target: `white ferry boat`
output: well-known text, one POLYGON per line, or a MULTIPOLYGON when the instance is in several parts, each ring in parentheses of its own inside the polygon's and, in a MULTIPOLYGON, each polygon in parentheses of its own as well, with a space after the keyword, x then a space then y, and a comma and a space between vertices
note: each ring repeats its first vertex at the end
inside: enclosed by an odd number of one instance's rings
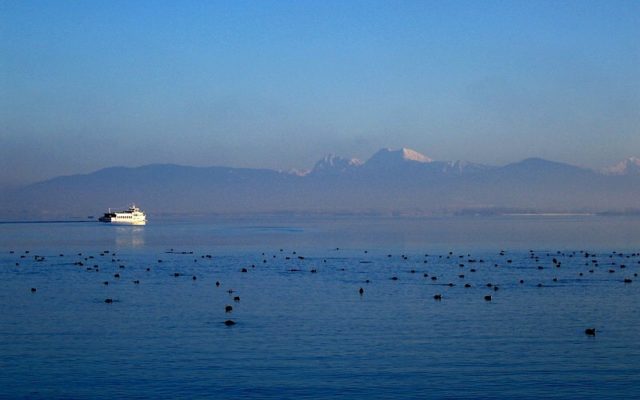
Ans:
POLYGON ((119 224, 144 225, 146 224, 146 214, 133 204, 127 210, 123 211, 112 212, 111 209, 101 217, 99 219, 100 222, 119 224))

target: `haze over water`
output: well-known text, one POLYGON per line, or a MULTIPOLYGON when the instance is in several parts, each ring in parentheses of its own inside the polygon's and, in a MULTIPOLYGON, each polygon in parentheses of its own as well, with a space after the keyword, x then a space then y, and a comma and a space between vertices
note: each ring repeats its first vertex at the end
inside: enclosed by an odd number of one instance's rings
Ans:
POLYGON ((640 219, 565 215, 561 217, 354 218, 222 219, 207 221, 152 221, 145 227, 112 226, 95 223, 43 224, 1 224, 0 273, 0 397, 57 398, 173 398, 177 397, 226 398, 515 398, 576 398, 629 398, 640 392, 640 354, 637 274, 640 269, 640 219), (596 327, 596 336, 585 336, 585 328, 596 327), (237 325, 224 326, 229 318, 237 325))

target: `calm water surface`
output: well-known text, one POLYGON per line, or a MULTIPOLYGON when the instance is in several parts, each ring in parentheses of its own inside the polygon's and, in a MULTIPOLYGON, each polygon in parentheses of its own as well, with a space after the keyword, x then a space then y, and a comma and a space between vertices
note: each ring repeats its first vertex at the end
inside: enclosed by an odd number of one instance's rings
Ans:
POLYGON ((145 227, 118 227, 92 223, 48 224, 0 224, 0 398, 516 398, 633 398, 640 394, 640 219, 591 217, 524 217, 464 218, 213 219, 205 221, 153 221, 145 227), (596 337, 585 336, 586 327, 597 327, 596 337), (224 326, 228 318, 238 323, 232 327, 224 326))

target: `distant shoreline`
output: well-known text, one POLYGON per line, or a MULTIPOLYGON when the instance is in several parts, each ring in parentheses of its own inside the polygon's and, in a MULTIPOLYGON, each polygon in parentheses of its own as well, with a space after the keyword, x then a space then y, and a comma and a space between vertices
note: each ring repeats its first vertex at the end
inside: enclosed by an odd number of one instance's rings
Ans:
MULTIPOLYGON (((551 218, 574 217, 640 217, 640 212, 494 212, 468 211, 463 213, 441 214, 373 214, 356 214, 340 213, 336 214, 296 213, 289 214, 277 213, 233 214, 228 215, 216 214, 195 214, 191 215, 185 214, 176 215, 168 214, 159 214, 154 216, 154 221, 190 221, 194 219, 217 220, 278 219, 348 219, 356 218, 374 219, 439 218, 520 218, 551 218)), ((0 220, 0 225, 19 224, 59 224, 98 223, 97 219, 82 220, 78 219, 26 220, 0 220)))
POLYGON ((530 216, 537 217, 535 216, 546 217, 556 217, 577 216, 596 216, 600 214, 594 213, 554 213, 550 212, 546 213, 542 212, 540 213, 505 213, 499 215, 506 216, 530 216))
POLYGON ((95 220, 24 220, 20 221, 0 221, 0 224, 56 224, 77 223, 93 223, 98 222, 95 220))

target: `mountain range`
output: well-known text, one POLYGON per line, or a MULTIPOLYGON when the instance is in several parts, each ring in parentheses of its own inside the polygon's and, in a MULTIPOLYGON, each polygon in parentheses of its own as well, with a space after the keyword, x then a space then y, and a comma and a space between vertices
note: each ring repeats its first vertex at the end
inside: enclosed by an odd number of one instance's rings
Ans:
POLYGON ((221 167, 196 167, 167 164, 156 164, 137 167, 111 167, 88 174, 58 177, 4 193, 0 198, 0 219, 7 220, 78 217, 99 214, 108 208, 123 207, 133 202, 141 206, 150 216, 166 214, 223 214, 290 213, 413 215, 490 212, 627 212, 640 209, 640 158, 630 158, 602 172, 562 163, 533 158, 502 166, 491 166, 461 161, 436 161, 411 149, 403 148, 398 150, 382 149, 365 162, 330 155, 317 162, 312 170, 301 173, 261 169, 221 167))

